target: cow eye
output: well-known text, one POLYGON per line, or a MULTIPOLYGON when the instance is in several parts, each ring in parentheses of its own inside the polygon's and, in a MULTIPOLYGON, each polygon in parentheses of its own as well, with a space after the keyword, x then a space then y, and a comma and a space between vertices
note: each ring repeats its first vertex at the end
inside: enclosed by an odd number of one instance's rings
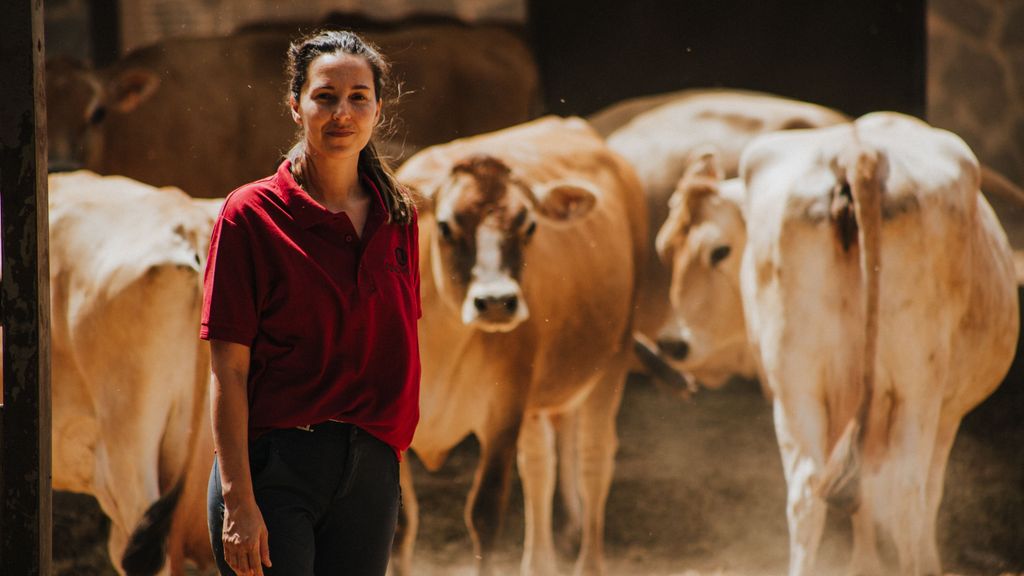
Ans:
POLYGON ((525 231, 525 237, 530 238, 536 231, 537 225, 536 221, 532 221, 529 225, 525 231))
POLYGON ((452 230, 450 226, 447 222, 443 221, 439 221, 437 224, 440 233, 443 240, 449 243, 453 241, 453 234, 452 230))
POLYGON ((97 106, 93 111, 89 119, 89 123, 95 125, 99 124, 105 119, 107 112, 106 106, 97 106))
POLYGON ((725 245, 719 246, 713 249, 710 254, 710 262, 711 266, 715 266, 728 257, 731 252, 730 246, 725 245))

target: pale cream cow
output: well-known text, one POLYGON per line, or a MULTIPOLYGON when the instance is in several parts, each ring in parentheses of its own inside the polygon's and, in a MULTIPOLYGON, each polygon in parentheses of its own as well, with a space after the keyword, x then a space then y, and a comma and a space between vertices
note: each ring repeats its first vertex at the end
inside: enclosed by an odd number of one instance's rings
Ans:
MULTIPOLYGON (((602 574, 604 508, 612 477, 616 447, 615 420, 629 359, 636 270, 644 252, 645 227, 641 191, 631 168, 606 147, 598 135, 581 119, 548 119, 427 149, 403 164, 398 178, 422 193, 420 224, 423 317, 420 326, 422 363, 421 420, 411 447, 431 471, 441 466, 448 452, 470 433, 479 438, 481 457, 465 512, 481 574, 493 574, 495 545, 505 510, 512 466, 517 454, 526 507, 526 529, 522 573, 551 575, 557 570, 550 526, 556 464, 552 419, 569 412, 578 412, 578 470, 584 512, 582 542, 576 569, 577 574, 602 574)), ((417 512, 409 474, 404 475, 404 492, 410 524, 400 567, 408 570, 417 512)))
POLYGON ((210 369, 208 347, 197 338, 201 292, 200 279, 212 222, 211 207, 199 207, 180 190, 154 188, 122 177, 104 177, 82 171, 49 176, 49 200, 53 431, 53 489, 93 494, 111 521, 109 552, 116 569, 133 573, 155 573, 165 561, 165 551, 172 561, 162 569, 181 575, 186 557, 201 566, 213 559, 205 529, 204 488, 212 457, 209 435, 207 392, 210 369))
MULTIPOLYGON (((783 130, 829 126, 845 122, 849 119, 840 112, 814 104, 758 92, 726 89, 689 89, 672 93, 627 100, 594 114, 589 120, 606 138, 610 148, 627 159, 635 169, 644 189, 650 226, 648 241, 648 259, 655 262, 655 234, 668 215, 668 201, 691 156, 704 146, 716 146, 726 177, 736 177, 741 152, 750 141, 764 133, 783 130)), ((640 299, 641 304, 637 327, 651 337, 665 318, 667 301, 664 297, 669 285, 669 270, 656 264, 648 267, 640 299)))
POLYGON ((711 367, 727 371, 728 362, 715 363, 724 337, 734 341, 737 330, 694 330, 710 321, 692 309, 693 298, 704 297, 703 306, 733 306, 744 316, 754 362, 773 396, 776 427, 789 489, 787 509, 791 536, 791 575, 812 574, 828 500, 854 505, 853 569, 858 573, 879 573, 875 526, 879 523, 894 542, 902 574, 940 574, 940 560, 935 541, 935 525, 949 451, 961 418, 995 389, 1011 363, 1018 333, 1018 306, 1011 255, 1005 234, 979 190, 979 166, 968 148, 957 137, 905 116, 883 113, 865 116, 853 125, 764 136, 743 155, 743 181, 719 185, 712 157, 703 157, 680 186, 671 219, 661 231, 659 246, 677 272, 672 301, 677 315, 661 337, 689 325, 689 355, 677 364, 683 369, 711 367), (711 289, 715 282, 732 282, 739 272, 739 290, 711 289), (696 334, 710 341, 694 343, 696 334))

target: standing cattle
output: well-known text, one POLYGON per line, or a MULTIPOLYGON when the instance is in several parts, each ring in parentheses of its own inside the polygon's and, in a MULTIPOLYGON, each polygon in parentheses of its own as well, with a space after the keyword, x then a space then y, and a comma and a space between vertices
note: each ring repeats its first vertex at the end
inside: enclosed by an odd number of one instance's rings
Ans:
MULTIPOLYGON (((493 556, 506 505, 512 465, 517 453, 526 507, 526 538, 522 568, 524 574, 555 574, 551 519, 556 464, 551 418, 573 411, 578 414, 578 464, 584 512, 584 530, 576 571, 581 574, 602 574, 604 506, 612 478, 616 445, 615 420, 628 362, 636 271, 643 257, 646 230, 639 184, 627 164, 613 154, 582 120, 546 118, 529 124, 424 150, 409 160, 399 171, 399 178, 423 194, 420 222, 423 320, 419 326, 423 364, 420 423, 411 446, 430 471, 441 466, 448 452, 470 433, 479 439, 481 456, 465 512, 481 574, 493 574, 493 556)), ((415 503, 410 476, 406 475, 404 492, 411 530, 404 542, 401 567, 408 570, 415 525, 415 503)))
POLYGON ((894 542, 901 574, 941 574, 935 527, 949 452, 962 417, 996 388, 1012 361, 1018 332, 1018 306, 1010 248, 993 211, 979 192, 979 166, 962 140, 909 117, 879 112, 846 126, 768 135, 757 140, 742 156, 742 181, 720 184, 711 157, 697 161, 673 201, 673 214, 659 235, 659 247, 674 266, 673 306, 677 314, 661 337, 677 336, 692 353, 680 362, 683 369, 711 361, 737 331, 700 329, 712 319, 692 311, 697 298, 705 308, 735 307, 744 313, 753 359, 773 397, 775 424, 788 486, 787 509, 791 538, 790 575, 811 575, 829 501, 853 508, 853 573, 880 573, 874 525, 881 525, 894 542), (721 288, 738 279, 739 290, 721 288), (745 229, 736 225, 747 214, 745 229))
POLYGON ((212 559, 205 528, 204 483, 195 470, 207 475, 212 459, 208 421, 207 384, 210 370, 208 348, 197 339, 201 293, 200 276, 213 219, 209 209, 198 207, 180 191, 155 189, 121 177, 101 177, 85 171, 49 176, 49 195, 52 385, 52 443, 53 489, 93 494, 110 521, 109 553, 117 568, 132 573, 155 573, 164 562, 165 539, 173 573, 181 575, 185 556, 202 565, 212 559))
MULTIPOLYGON (((773 131, 828 126, 849 121, 842 113, 813 104, 755 92, 732 90, 701 90, 695 89, 625 101, 593 115, 589 121, 607 137, 608 146, 632 164, 643 186, 651 228, 648 240, 648 260, 656 261, 655 234, 668 215, 668 201, 692 154, 703 146, 712 145, 718 149, 727 175, 735 177, 740 155, 748 143, 760 134, 773 131)), ((652 333, 665 318, 667 301, 664 297, 669 285, 669 272, 665 267, 654 265, 647 270, 648 280, 642 288, 641 307, 637 324, 642 331, 652 333)))
MULTIPOLYGON (((287 47, 298 32, 294 27, 245 30, 226 37, 174 38, 134 51, 109 68, 97 72, 63 59, 47 63, 49 163, 52 169, 88 168, 101 173, 124 175, 156 186, 175 185, 198 197, 222 197, 237 186, 272 172, 295 138, 296 128, 287 112, 284 66, 287 47)), ((397 105, 385 105, 385 119, 395 117, 395 135, 383 147, 397 161, 420 148, 462 137, 502 128, 530 119, 539 98, 539 75, 531 53, 519 36, 499 26, 471 26, 446 24, 366 34, 393 63, 393 74, 404 92, 397 105)))

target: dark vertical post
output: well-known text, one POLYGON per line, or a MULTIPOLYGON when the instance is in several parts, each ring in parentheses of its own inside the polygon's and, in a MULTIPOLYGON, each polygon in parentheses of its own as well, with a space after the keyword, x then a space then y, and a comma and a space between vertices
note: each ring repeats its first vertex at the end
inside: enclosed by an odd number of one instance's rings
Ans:
POLYGON ((15 0, 5 4, 0 24, 0 161, 0 220, 2 224, 2 281, 0 287, 0 314, 3 324, 3 404, 0 411, 0 560, 3 574, 23 576, 48 576, 51 571, 51 405, 50 398, 48 221, 45 120, 43 22, 43 0, 15 0))
POLYGON ((89 18, 90 40, 92 48, 92 63, 97 68, 101 68, 115 61, 120 57, 121 45, 121 31, 119 5, 118 0, 89 0, 89 18))

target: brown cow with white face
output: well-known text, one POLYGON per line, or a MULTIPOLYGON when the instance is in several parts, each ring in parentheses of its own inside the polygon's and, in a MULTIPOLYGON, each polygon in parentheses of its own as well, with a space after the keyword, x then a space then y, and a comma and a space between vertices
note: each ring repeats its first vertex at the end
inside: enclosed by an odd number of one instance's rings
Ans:
MULTIPOLYGON (((636 271, 643 256, 645 225, 640 188, 630 168, 581 120, 548 118, 510 129, 427 149, 409 160, 399 171, 399 179, 423 193, 420 222, 423 317, 420 326, 422 364, 421 420, 411 447, 431 471, 440 467, 449 451, 470 433, 479 439, 482 454, 465 512, 481 574, 492 574, 495 546, 507 500, 511 469, 517 455, 526 503, 526 539, 522 564, 524 574, 553 574, 556 570, 550 520, 556 468, 552 419, 568 413, 579 414, 579 467, 585 522, 577 573, 602 574, 603 509, 610 485, 616 446, 615 419, 629 358, 636 271)), ((416 507, 410 478, 406 472, 404 491, 411 529, 398 568, 408 569, 415 528, 416 507)))

